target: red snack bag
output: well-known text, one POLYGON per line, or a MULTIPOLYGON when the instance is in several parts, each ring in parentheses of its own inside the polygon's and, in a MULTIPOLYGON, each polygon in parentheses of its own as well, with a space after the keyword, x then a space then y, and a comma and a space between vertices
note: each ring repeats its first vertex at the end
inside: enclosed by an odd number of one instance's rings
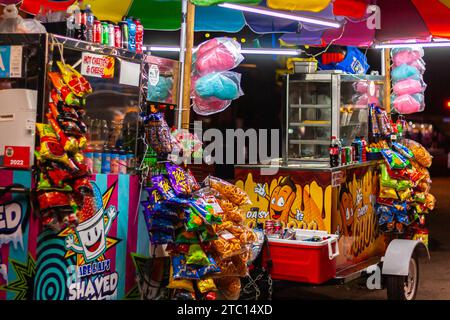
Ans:
POLYGON ((67 193, 65 193, 57 191, 53 191, 51 192, 47 192, 41 193, 38 197, 39 209, 44 210, 48 208, 52 208, 59 207, 70 206, 70 199, 67 193))

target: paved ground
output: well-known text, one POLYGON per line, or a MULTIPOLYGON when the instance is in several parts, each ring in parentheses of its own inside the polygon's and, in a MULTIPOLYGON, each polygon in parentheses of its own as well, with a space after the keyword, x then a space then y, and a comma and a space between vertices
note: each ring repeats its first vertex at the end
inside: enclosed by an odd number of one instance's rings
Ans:
MULTIPOLYGON (((437 207, 428 218, 429 222, 431 261, 421 261, 420 268, 420 277, 419 288, 417 299, 431 300, 446 299, 450 299, 450 178, 433 178, 432 193, 437 197, 437 207)), ((378 290, 372 291, 365 288, 361 285, 357 283, 353 283, 343 286, 321 287, 309 287, 276 285, 274 295, 274 299, 352 299, 356 300, 381 299, 386 299, 386 290, 378 290)))

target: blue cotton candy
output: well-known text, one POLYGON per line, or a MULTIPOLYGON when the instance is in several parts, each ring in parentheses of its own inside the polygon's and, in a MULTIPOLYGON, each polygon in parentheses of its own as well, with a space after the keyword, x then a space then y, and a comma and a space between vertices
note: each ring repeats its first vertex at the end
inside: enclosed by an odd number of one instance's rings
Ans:
POLYGON ((149 82, 148 89, 147 100, 150 101, 159 102, 163 102, 168 98, 173 85, 173 80, 172 78, 164 77, 160 77, 158 83, 154 86, 152 86, 149 82))
POLYGON ((391 73, 391 74, 393 81, 397 81, 415 76, 419 76, 419 72, 416 68, 406 64, 403 64, 398 67, 394 68, 391 73))
POLYGON ((221 73, 210 73, 206 75, 201 77, 197 80, 195 85, 195 89, 198 95, 203 98, 215 97, 222 100, 231 100, 236 99, 239 95, 239 88, 237 83, 228 77, 221 73))

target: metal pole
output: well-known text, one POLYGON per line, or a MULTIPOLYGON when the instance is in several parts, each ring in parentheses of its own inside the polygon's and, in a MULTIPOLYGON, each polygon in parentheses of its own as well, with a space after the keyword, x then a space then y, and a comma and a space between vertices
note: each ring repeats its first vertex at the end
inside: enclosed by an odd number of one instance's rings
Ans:
POLYGON ((177 120, 177 129, 180 130, 182 125, 183 99, 184 95, 184 68, 185 64, 186 42, 186 26, 187 14, 188 0, 182 0, 181 22, 180 39, 180 51, 179 58, 180 62, 179 85, 179 90, 177 120))
POLYGON ((183 99, 181 117, 181 129, 189 129, 190 117, 190 96, 191 80, 192 60, 193 54, 194 32, 195 10, 195 6, 191 2, 186 0, 187 2, 186 32, 186 45, 184 63, 183 93, 183 99))

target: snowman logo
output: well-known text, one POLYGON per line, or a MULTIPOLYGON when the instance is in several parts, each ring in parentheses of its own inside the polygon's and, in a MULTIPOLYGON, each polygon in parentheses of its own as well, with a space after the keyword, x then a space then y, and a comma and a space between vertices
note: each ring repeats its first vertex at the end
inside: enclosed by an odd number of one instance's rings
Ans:
POLYGON ((66 240, 66 249, 71 250, 84 256, 86 263, 95 260, 103 254, 106 250, 106 236, 110 229, 113 221, 117 215, 117 212, 114 206, 110 206, 106 211, 106 215, 108 218, 106 223, 105 221, 103 208, 100 208, 94 216, 78 225, 75 230, 80 243, 76 245, 74 235, 72 234, 67 235, 66 240))
MULTIPOLYGON (((66 234, 65 243, 65 248, 83 256, 86 263, 87 262, 91 262, 101 257, 108 248, 107 241, 107 235, 112 225, 112 223, 117 216, 118 212, 114 206, 110 206, 105 210, 103 205, 98 205, 96 213, 91 217, 86 220, 81 222, 74 230, 77 237, 75 238, 73 233, 66 234)), ((109 189, 107 193, 111 194, 112 188, 109 189)), ((102 203, 100 198, 100 203, 102 203)))

